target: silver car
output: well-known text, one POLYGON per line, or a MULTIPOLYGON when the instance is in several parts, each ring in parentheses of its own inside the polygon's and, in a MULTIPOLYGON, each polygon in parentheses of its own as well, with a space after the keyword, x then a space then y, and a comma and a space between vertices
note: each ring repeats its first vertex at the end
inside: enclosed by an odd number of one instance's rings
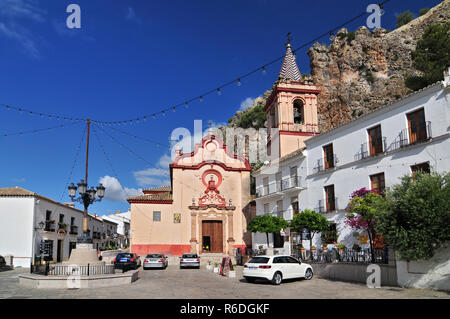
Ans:
POLYGON ((190 253, 188 254, 183 254, 180 258, 180 269, 186 267, 194 267, 200 269, 200 257, 196 254, 190 253))
POLYGON ((168 257, 163 254, 155 253, 157 254, 148 254, 144 259, 143 265, 143 269, 156 268, 161 268, 163 269, 167 268, 168 264, 168 257))

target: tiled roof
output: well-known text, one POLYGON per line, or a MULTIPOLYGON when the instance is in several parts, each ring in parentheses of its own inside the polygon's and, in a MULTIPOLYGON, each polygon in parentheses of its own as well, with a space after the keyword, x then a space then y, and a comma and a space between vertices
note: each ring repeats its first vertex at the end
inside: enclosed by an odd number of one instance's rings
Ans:
POLYGON ((167 201, 172 200, 172 196, 171 192, 170 192, 166 191, 168 192, 163 192, 152 194, 146 194, 134 197, 127 198, 127 201, 167 201))
POLYGON ((159 187, 142 190, 145 192, 170 192, 171 190, 171 186, 162 186, 164 187, 159 187))
POLYGON ((279 75, 279 79, 291 80, 296 81, 300 81, 301 79, 301 75, 298 67, 296 62, 294 54, 292 52, 290 44, 288 43, 286 47, 286 51, 284 59, 279 75))

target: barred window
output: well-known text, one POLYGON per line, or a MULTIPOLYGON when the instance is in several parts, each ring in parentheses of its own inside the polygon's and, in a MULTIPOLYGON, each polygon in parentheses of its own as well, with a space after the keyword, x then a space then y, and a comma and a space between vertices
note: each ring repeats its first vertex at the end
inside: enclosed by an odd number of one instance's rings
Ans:
POLYGON ((153 214, 153 221, 159 221, 157 222, 161 221, 161 212, 159 211, 154 211, 153 214))

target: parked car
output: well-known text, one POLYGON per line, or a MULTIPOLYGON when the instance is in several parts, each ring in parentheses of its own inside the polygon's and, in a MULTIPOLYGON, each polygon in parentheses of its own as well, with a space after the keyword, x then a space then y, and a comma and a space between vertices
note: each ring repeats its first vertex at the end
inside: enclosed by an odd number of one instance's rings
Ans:
POLYGON ((143 268, 144 270, 150 268, 163 268, 163 269, 167 268, 168 264, 168 257, 163 254, 155 253, 157 254, 148 254, 145 258, 143 264, 143 268))
POLYGON ((141 267, 141 262, 140 258, 137 254, 133 253, 119 253, 114 260, 114 262, 115 268, 127 270, 125 269, 137 269, 140 265, 141 267))
POLYGON ((183 254, 180 258, 180 269, 184 268, 185 267, 195 267, 199 269, 200 269, 200 257, 196 254, 188 253, 190 254, 183 254))
POLYGON ((6 266, 6 261, 4 257, 0 255, 0 267, 2 267, 6 266))
POLYGON ((247 281, 252 283, 259 279, 270 281, 272 284, 277 285, 281 284, 282 280, 286 279, 301 278, 308 280, 312 279, 313 275, 313 270, 311 266, 296 259, 290 256, 256 256, 249 261, 244 265, 243 276, 247 281))

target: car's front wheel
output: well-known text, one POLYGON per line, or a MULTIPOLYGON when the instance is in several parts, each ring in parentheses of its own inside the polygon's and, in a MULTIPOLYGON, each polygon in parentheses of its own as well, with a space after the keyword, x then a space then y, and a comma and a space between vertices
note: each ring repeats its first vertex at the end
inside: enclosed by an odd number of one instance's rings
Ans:
POLYGON ((272 284, 276 285, 280 285, 282 281, 282 274, 280 272, 276 272, 273 277, 271 283, 272 281, 272 284))
POLYGON ((313 276, 313 274, 312 269, 308 268, 305 273, 305 279, 307 280, 311 280, 313 276))

